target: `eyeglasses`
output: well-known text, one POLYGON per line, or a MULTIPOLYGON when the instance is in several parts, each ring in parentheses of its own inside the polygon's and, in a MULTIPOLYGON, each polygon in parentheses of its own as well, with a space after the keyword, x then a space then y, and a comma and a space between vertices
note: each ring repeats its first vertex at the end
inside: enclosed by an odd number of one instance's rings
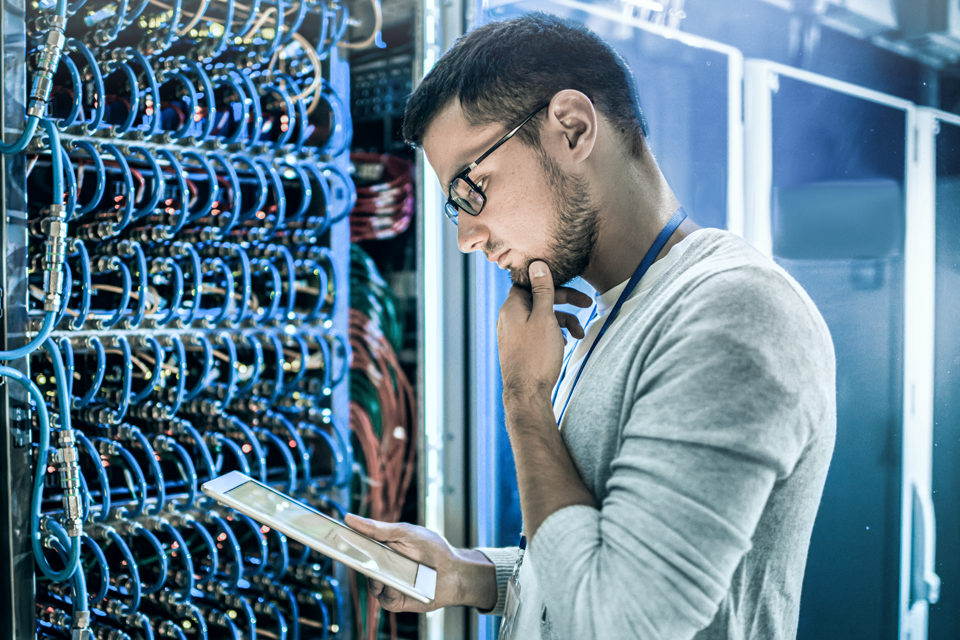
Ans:
POLYGON ((473 216, 479 215, 486 203, 486 197, 481 188, 470 179, 467 174, 497 149, 511 138, 538 113, 550 104, 546 103, 540 106, 484 153, 475 161, 453 178, 448 187, 448 199, 444 208, 446 215, 454 224, 458 224, 458 214, 461 210, 473 216))

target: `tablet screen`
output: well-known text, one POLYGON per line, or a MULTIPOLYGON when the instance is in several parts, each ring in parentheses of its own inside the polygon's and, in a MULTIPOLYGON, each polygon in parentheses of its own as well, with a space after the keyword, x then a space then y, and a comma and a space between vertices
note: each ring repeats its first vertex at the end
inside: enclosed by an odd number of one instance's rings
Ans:
POLYGON ((418 563, 377 542, 370 539, 304 505, 254 481, 249 481, 226 492, 225 495, 242 502, 269 516, 279 522, 348 556, 363 566, 386 575, 411 588, 415 586, 418 568, 418 563))

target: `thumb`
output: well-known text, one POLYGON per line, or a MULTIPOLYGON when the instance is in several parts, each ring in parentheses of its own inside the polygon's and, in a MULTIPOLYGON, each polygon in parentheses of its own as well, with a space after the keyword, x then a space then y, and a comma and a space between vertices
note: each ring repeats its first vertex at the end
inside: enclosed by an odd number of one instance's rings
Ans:
POLYGON ((551 272, 545 262, 537 260, 531 263, 529 267, 529 276, 533 301, 532 313, 548 313, 552 316, 554 312, 553 308, 555 297, 554 285, 551 272))
POLYGON ((346 514, 344 520, 345 524, 351 528, 369 537, 382 542, 399 540, 401 532, 399 525, 381 522, 351 514, 346 514))

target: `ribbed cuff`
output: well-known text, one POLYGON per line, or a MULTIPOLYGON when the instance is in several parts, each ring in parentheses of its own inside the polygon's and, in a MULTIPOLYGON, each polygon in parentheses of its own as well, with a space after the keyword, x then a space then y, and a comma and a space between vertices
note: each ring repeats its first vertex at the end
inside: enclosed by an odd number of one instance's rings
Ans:
POLYGON ((508 582, 517 560, 519 552, 519 547, 508 547, 506 548, 478 548, 477 551, 481 552, 494 564, 496 571, 496 580, 498 593, 496 605, 490 611, 478 611, 482 614, 496 616, 502 615, 504 607, 508 582))

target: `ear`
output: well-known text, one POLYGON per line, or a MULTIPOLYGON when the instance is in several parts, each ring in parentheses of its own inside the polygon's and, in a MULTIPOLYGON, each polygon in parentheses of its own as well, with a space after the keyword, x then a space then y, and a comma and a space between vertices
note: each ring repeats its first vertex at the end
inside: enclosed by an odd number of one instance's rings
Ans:
POLYGON ((566 89, 555 94, 550 103, 542 137, 547 138, 542 142, 556 145, 555 151, 558 158, 565 158, 577 165, 589 157, 595 146, 598 126, 597 115, 592 102, 586 95, 576 90, 566 89))

